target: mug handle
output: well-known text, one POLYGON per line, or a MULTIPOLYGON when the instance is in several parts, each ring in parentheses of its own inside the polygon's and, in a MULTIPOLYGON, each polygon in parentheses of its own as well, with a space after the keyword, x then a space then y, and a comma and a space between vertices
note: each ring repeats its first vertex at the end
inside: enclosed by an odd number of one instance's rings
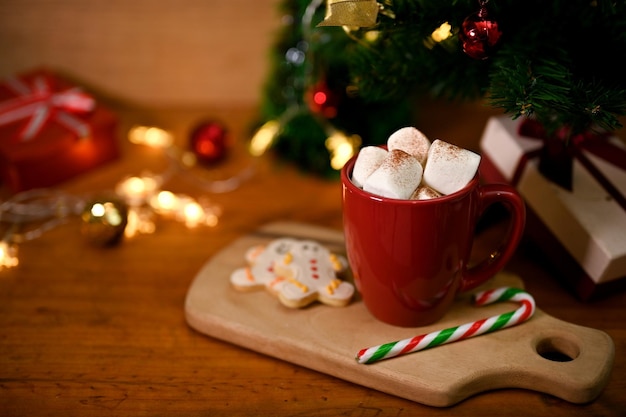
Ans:
POLYGON ((508 229, 500 244, 490 255, 474 266, 465 271, 460 288, 461 292, 471 290, 496 275, 505 265, 513 255, 523 235, 526 219, 526 209, 523 199, 513 186, 506 184, 486 184, 479 187, 480 215, 484 214, 485 209, 495 203, 502 203, 509 212, 510 216, 508 229))

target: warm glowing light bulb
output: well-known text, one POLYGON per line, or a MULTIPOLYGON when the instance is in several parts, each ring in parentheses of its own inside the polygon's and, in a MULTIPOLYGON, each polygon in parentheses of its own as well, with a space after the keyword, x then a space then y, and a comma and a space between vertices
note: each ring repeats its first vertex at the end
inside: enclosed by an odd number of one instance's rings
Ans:
POLYGON ((139 227, 138 226, 139 221, 137 212, 133 209, 130 209, 128 213, 127 224, 126 229, 125 227, 124 233, 125 237, 130 238, 136 235, 138 232, 139 227))
POLYGON ((185 221, 186 226, 190 228, 197 226, 204 218, 204 211, 202 207, 195 201, 191 201, 186 204, 183 209, 183 214, 185 221))
POLYGON ((336 170, 340 170, 345 164, 355 153, 361 143, 361 138, 357 135, 352 135, 351 137, 339 132, 335 132, 329 137, 327 139, 325 143, 326 147, 330 153, 331 157, 330 162, 331 167, 336 170))
POLYGON ((155 127, 151 127, 146 130, 144 140, 147 145, 155 147, 165 148, 170 146, 173 142, 172 135, 168 132, 162 129, 155 127))
POLYGON ((119 210, 117 210, 114 203, 107 202, 102 205, 103 210, 102 214, 108 223, 113 226, 119 226, 123 224, 126 219, 121 216, 119 210))
POLYGON ((171 213, 177 208, 178 204, 178 197, 173 193, 169 191, 160 191, 151 201, 153 208, 159 212, 167 213, 171 213))
POLYGON ((93 217, 102 217, 105 213, 105 208, 103 204, 101 203, 95 203, 91 208, 91 213, 93 217))
POLYGON ((5 241, 0 241, 0 270, 3 268, 9 268, 17 266, 19 264, 19 260, 17 256, 17 248, 5 241))
POLYGON ((171 146, 173 142, 173 137, 171 133, 163 129, 156 127, 136 126, 130 129, 128 136, 130 143, 139 144, 160 148, 165 148, 171 146))
POLYGON ((350 158, 354 155, 354 151, 351 144, 347 142, 343 142, 335 149, 331 163, 331 167, 336 170, 340 170, 350 158))
POLYGON ((147 129, 147 127, 143 126, 134 126, 129 130, 128 137, 129 141, 134 144, 143 144, 143 138, 145 137, 145 133, 147 129))
POLYGON ((124 234, 126 238, 131 238, 138 234, 150 234, 155 232, 156 227, 151 217, 151 213, 147 210, 130 207, 128 213, 127 220, 127 224, 124 230, 124 234))
POLYGON ((378 39, 380 35, 380 31, 373 30, 366 32, 366 33, 364 37, 368 42, 374 42, 378 39))
POLYGON ((127 186, 127 190, 130 195, 139 195, 145 192, 145 184, 144 182, 141 178, 137 177, 132 177, 127 180, 126 184, 127 186))
POLYGON ((146 176, 147 177, 129 177, 119 183, 116 187, 116 193, 125 199, 129 205, 139 205, 145 203, 157 190, 159 186, 158 182, 155 178, 146 176))
POLYGON ((438 43, 443 41, 448 38, 452 35, 451 26, 448 22, 445 22, 436 29, 435 29, 431 35, 432 40, 438 43))
POLYGON ((278 133, 280 128, 280 124, 277 120, 272 120, 267 122, 262 126, 258 130, 252 138, 249 147, 249 152, 254 156, 259 156, 266 152, 272 144, 278 133))

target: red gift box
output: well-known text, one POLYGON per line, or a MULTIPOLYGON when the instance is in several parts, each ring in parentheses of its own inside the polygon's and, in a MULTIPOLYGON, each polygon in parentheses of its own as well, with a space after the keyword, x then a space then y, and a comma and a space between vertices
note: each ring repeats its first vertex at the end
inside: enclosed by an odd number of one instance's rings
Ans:
POLYGON ((35 188, 50 187, 115 159, 120 155, 116 136, 117 117, 74 84, 50 71, 39 69, 0 82, 0 181, 13 192, 17 192, 35 188))

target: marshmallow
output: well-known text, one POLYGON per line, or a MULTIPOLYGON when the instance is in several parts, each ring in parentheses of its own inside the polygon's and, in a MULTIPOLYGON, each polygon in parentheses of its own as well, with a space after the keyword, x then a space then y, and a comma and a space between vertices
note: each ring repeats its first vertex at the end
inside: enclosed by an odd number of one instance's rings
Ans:
POLYGON ((389 151, 397 149, 402 150, 412 155, 423 165, 426 161, 429 148, 431 144, 430 140, 420 131, 413 127, 404 127, 390 135, 387 141, 387 146, 389 151))
POLYGON ((381 164, 367 179, 363 187, 364 190, 383 197, 398 199, 408 199, 421 182, 423 170, 422 166, 415 157, 401 150, 394 150, 389 152, 381 164))
POLYGON ((423 200, 437 198, 443 196, 439 192, 427 186, 421 185, 413 192, 410 198, 412 200, 423 200))
POLYGON ((427 162, 424 170, 423 177, 424 184, 445 195, 451 194, 462 189, 470 182, 477 172, 481 157, 476 153, 437 139, 431 145, 428 154, 427 162))
POLYGON ((375 146, 366 146, 360 150, 354 165, 352 176, 352 182, 358 187, 362 188, 366 180, 380 165, 387 155, 388 152, 383 148, 375 146))

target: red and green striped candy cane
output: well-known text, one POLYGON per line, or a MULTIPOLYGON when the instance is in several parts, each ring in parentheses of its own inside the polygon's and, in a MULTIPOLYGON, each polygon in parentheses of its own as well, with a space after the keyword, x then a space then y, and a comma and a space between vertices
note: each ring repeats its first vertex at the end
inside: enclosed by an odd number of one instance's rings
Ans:
POLYGON ((360 350, 356 357, 357 362, 363 364, 370 364, 380 360, 387 359, 398 356, 481 335, 517 325, 531 318, 535 310, 535 302, 532 296, 522 289, 509 287, 502 287, 477 293, 474 298, 474 305, 479 306, 486 305, 498 302, 509 301, 519 302, 521 306, 516 310, 476 321, 394 342, 384 344, 360 350))

